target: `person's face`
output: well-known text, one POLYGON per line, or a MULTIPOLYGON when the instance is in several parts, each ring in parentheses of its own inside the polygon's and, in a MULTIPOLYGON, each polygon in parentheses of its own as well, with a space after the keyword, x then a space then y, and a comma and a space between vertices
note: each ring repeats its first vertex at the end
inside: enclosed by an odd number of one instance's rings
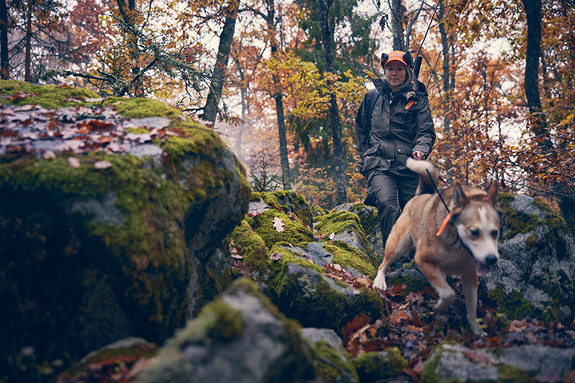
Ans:
POLYGON ((385 77, 388 83, 392 90, 398 90, 404 82, 406 78, 406 67, 401 63, 397 61, 392 61, 385 66, 385 77))

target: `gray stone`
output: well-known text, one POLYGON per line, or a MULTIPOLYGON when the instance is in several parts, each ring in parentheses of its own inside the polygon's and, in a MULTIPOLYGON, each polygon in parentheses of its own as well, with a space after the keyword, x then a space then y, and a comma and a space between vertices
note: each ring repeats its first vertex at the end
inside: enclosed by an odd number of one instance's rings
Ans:
POLYGON ((218 325, 226 325, 216 316, 222 314, 210 310, 210 306, 195 320, 191 322, 161 349, 157 362, 145 371, 140 380, 144 383, 209 382, 260 383, 276 381, 306 381, 313 377, 312 358, 311 352, 296 330, 292 327, 258 295, 248 291, 241 283, 233 285, 221 298, 221 302, 227 304, 231 314, 222 317, 231 320, 241 320, 241 331, 236 334, 230 333, 227 338, 221 339, 213 336, 218 325))
POLYGON ((455 344, 441 344, 435 348, 425 365, 423 375, 429 380, 456 382, 473 382, 477 381, 492 382, 509 381, 509 367, 515 370, 514 375, 521 375, 526 378, 537 375, 543 377, 548 381, 562 381, 565 373, 573 368, 572 364, 575 357, 575 348, 563 348, 539 345, 525 345, 503 349, 499 351, 487 349, 471 349, 455 344))

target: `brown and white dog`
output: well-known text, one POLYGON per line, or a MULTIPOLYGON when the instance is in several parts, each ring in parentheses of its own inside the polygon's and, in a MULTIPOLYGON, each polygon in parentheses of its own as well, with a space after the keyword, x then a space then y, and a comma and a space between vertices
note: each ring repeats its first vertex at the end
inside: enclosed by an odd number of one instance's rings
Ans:
POLYGON ((446 280, 445 274, 460 274, 466 303, 467 319, 472 331, 477 334, 484 333, 477 320, 477 296, 478 276, 486 276, 499 258, 498 243, 501 221, 501 209, 497 203, 498 185, 496 180, 487 192, 476 188, 464 188, 457 184, 438 193, 420 194, 431 190, 430 176, 436 186, 439 179, 438 170, 429 162, 409 159, 406 165, 420 176, 420 186, 417 195, 408 202, 391 231, 386 243, 384 258, 373 283, 374 288, 386 290, 385 272, 393 262, 406 255, 415 247, 415 260, 422 272, 439 295, 439 299, 435 306, 436 312, 443 312, 455 299, 455 293, 446 280), (440 198, 440 193, 448 207, 449 212, 440 198))

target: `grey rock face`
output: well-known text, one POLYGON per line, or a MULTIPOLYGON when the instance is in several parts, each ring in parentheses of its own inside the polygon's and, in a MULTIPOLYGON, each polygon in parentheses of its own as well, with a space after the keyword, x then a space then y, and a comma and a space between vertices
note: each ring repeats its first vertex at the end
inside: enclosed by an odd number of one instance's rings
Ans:
POLYGON ((300 336, 298 329, 283 317, 255 291, 255 285, 252 287, 246 281, 237 283, 221 297, 221 303, 208 305, 198 318, 188 323, 187 327, 178 333, 159 353, 157 363, 145 370, 141 381, 145 383, 208 382, 260 383, 279 381, 306 381, 313 377, 312 358, 309 348, 300 336), (234 329, 224 334, 222 328, 227 326, 234 329))
POLYGON ((427 362, 422 376, 422 380, 433 377, 438 381, 463 382, 491 382, 512 381, 518 379, 528 380, 533 376, 543 377, 548 381, 555 381, 560 382, 568 371, 572 369, 572 361, 575 356, 575 348, 564 349, 556 347, 537 345, 526 345, 502 349, 499 356, 495 350, 479 349, 470 349, 460 345, 442 344, 435 349, 427 362))

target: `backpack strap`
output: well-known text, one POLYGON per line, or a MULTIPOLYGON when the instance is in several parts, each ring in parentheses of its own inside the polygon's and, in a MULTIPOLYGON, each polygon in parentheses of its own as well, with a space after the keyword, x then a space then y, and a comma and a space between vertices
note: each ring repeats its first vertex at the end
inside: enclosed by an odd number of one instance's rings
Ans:
POLYGON ((367 121, 370 126, 371 123, 371 117, 376 103, 380 95, 377 89, 375 88, 368 92, 369 93, 367 116, 367 121))

